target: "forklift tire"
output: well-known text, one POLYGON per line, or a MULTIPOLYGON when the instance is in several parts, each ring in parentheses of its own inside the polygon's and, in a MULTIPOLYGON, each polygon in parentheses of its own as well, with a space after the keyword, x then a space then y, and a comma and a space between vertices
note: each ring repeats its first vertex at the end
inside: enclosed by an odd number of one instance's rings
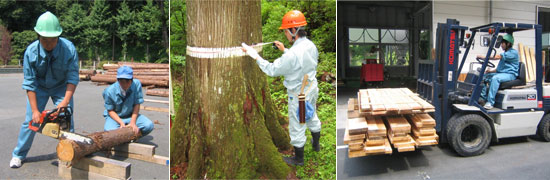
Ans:
POLYGON ((466 114, 462 115, 455 116, 447 123, 446 133, 448 141, 451 146, 459 155, 467 157, 470 156, 474 156, 482 154, 488 146, 489 146, 492 134, 490 125, 485 118, 477 114, 466 114))
POLYGON ((546 114, 539 123, 537 130, 537 134, 540 139, 547 142, 550 142, 550 114, 546 114))

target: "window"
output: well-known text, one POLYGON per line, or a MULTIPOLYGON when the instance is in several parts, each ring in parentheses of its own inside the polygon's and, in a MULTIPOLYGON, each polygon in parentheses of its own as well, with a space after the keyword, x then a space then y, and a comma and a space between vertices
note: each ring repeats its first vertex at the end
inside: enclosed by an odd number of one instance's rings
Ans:
MULTIPOLYGON (((378 63, 383 63, 387 66, 409 66, 409 39, 408 30, 400 29, 389 29, 367 28, 348 28, 349 32, 349 63, 351 67, 356 66, 361 66, 362 63, 366 63, 366 60, 371 59, 376 59, 378 63)), ((429 37, 429 32, 427 31, 429 37)))
POLYGON ((363 28, 349 28, 349 42, 352 43, 379 43, 379 30, 377 29, 363 28))
POLYGON ((409 48, 408 44, 398 44, 396 45, 382 45, 383 49, 385 64, 387 66, 408 66, 409 64, 409 48))
POLYGON ((379 59, 379 55, 378 51, 375 50, 379 49, 377 45, 369 44, 351 44, 350 43, 349 48, 350 66, 361 66, 363 62, 365 64, 367 59, 379 59))
POLYGON ((408 31, 406 30, 388 29, 381 29, 382 39, 381 43, 408 43, 408 31))

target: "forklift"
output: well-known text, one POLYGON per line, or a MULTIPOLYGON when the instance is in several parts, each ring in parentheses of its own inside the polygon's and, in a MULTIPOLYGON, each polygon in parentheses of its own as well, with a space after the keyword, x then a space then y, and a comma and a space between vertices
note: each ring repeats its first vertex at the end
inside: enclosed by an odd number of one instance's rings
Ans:
POLYGON ((435 107, 435 111, 432 115, 436 121, 436 130, 439 134, 441 143, 447 143, 461 156, 474 156, 482 154, 488 147, 491 142, 497 142, 502 138, 537 135, 542 141, 550 141, 550 86, 543 86, 543 70, 542 66, 541 41, 542 26, 537 24, 507 23, 493 23, 471 28, 463 26, 455 19, 447 19, 446 23, 438 23, 436 35, 436 56, 433 62, 419 64, 419 68, 417 84, 417 93, 435 107), (525 82, 526 66, 520 61, 519 74, 516 80, 501 83, 495 99, 495 107, 490 110, 484 109, 478 101, 481 95, 483 79, 487 67, 496 67, 489 60, 490 56, 494 56, 500 46, 502 35, 527 30, 534 30, 536 41, 535 49, 536 73, 536 82, 525 82), (464 66, 476 34, 484 34, 488 43, 488 48, 485 59, 479 59, 475 62, 470 63, 468 72, 464 81, 458 80, 464 66), (459 55, 464 47, 464 52, 459 62, 459 55), (479 68, 473 68, 475 64, 482 66, 479 68))

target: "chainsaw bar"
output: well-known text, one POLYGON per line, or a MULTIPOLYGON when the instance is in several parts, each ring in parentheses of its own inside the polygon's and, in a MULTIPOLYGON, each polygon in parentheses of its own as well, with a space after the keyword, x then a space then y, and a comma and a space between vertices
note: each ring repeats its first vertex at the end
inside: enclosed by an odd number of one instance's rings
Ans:
POLYGON ((93 143, 92 139, 83 135, 78 134, 69 132, 61 131, 61 133, 59 137, 59 139, 65 138, 66 139, 72 140, 78 142, 88 144, 93 144, 93 143))

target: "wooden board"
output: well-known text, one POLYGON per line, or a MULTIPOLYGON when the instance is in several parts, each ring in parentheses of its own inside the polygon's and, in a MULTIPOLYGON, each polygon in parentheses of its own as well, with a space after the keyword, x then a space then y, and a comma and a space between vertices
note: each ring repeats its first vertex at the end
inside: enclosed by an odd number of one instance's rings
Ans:
POLYGON ((524 47, 522 43, 518 43, 518 47, 519 53, 518 51, 519 55, 518 53, 520 60, 520 62, 523 62, 526 68, 526 80, 528 81, 531 77, 530 78, 528 63, 525 56, 524 47))
POLYGON ((83 170, 71 167, 70 162, 59 161, 58 159, 58 176, 62 179, 68 179, 66 180, 73 179, 87 179, 108 180, 117 180, 117 178, 115 178, 103 175, 96 173, 83 170))
POLYGON ((421 141, 436 140, 440 139, 439 138, 437 134, 435 134, 428 136, 419 136, 416 134, 412 134, 413 139, 417 140, 417 139, 421 141))
POLYGON ((350 98, 348 101, 348 112, 350 111, 354 111, 355 109, 355 104, 357 103, 357 99, 353 98, 350 98))
POLYGON ((385 153, 386 151, 386 146, 384 145, 381 145, 377 146, 365 146, 364 149, 365 153, 368 154, 374 154, 385 153))
POLYGON ((435 139, 421 139, 418 137, 413 136, 413 138, 415 142, 417 147, 420 146, 427 146, 434 145, 438 144, 438 140, 437 138, 435 139))
POLYGON ((351 151, 349 148, 348 151, 348 158, 362 157, 367 155, 365 151, 363 150, 355 151, 351 151))
POLYGON ((406 142, 410 141, 410 137, 405 134, 406 135, 393 136, 392 134, 388 134, 388 138, 392 144, 395 143, 402 142, 406 142))
POLYGON ((412 131, 414 132, 412 133, 418 136, 431 136, 435 134, 436 134, 436 132, 434 128, 417 128, 419 129, 414 128, 412 131))
POLYGON ((359 112, 356 110, 352 110, 354 111, 348 111, 347 114, 348 116, 347 117, 348 119, 355 118, 359 118, 360 116, 359 112))
POLYGON ((350 143, 348 146, 348 148, 352 151, 357 151, 362 150, 364 146, 363 142, 359 143, 350 143))
POLYGON ((529 47, 525 46, 524 47, 524 52, 526 59, 527 65, 526 63, 527 71, 529 79, 527 79, 527 82, 530 82, 534 80, 535 78, 535 72, 534 60, 531 59, 530 50, 529 52, 529 47))
POLYGON ((408 141, 402 142, 396 142, 391 144, 395 147, 394 148, 398 149, 398 152, 411 151, 410 147, 412 146, 413 147, 412 151, 414 151, 414 148, 416 144, 416 141, 412 139, 413 138, 409 135, 407 135, 409 139, 408 141))
POLYGON ((368 127, 367 130, 367 136, 370 137, 379 136, 386 137, 386 135, 387 131, 383 121, 380 117, 376 116, 367 116, 366 118, 368 127))
POLYGON ((531 72, 533 76, 532 75, 532 80, 536 80, 537 76, 536 78, 536 55, 534 49, 535 48, 529 48, 529 50, 531 58, 531 64, 532 62, 531 66, 534 68, 532 68, 532 72, 531 72))
MULTIPOLYGON (((379 148, 383 147, 383 151, 375 151, 377 152, 369 151, 365 150, 366 155, 371 155, 388 154, 392 154, 392 149, 390 143, 389 144, 388 139, 385 139, 385 142, 383 146, 377 146, 375 147, 379 148)), ((367 147, 364 148, 367 149, 367 147)))
POLYGON ((350 136, 348 131, 349 130, 345 129, 344 142, 344 143, 354 141, 359 140, 363 141, 366 137, 366 134, 351 135, 350 136))
POLYGON ((411 131, 411 126, 407 120, 404 117, 400 116, 388 116, 387 118, 386 116, 387 123, 388 121, 389 129, 390 129, 392 133, 410 133, 411 131))
POLYGON ((404 147, 397 148, 398 152, 404 152, 413 151, 415 150, 415 146, 402 146, 404 147))
POLYGON ((365 142, 365 145, 368 146, 373 146, 384 145, 386 140, 386 138, 380 137, 377 137, 373 138, 367 138, 365 142))
POLYGON ((140 109, 145 110, 151 111, 164 112, 169 112, 169 109, 167 108, 163 108, 155 107, 145 106, 141 105, 140 108, 140 109))
POLYGON ((422 127, 434 127, 436 126, 436 122, 435 121, 430 115, 423 113, 421 114, 416 114, 408 115, 407 118, 409 120, 410 124, 414 126, 419 128, 422 127))
POLYGON ((149 156, 153 156, 155 153, 155 148, 157 148, 153 145, 144 144, 138 143, 126 143, 113 147, 113 149, 114 151, 125 152, 137 154, 140 154, 149 156))
MULTIPOLYGON (((89 157, 85 157, 79 160, 72 161, 70 166, 74 169, 82 170, 88 172, 94 173, 113 178, 118 179, 126 179, 130 178, 131 164, 129 163, 107 158, 98 156, 91 156, 89 157)), ((62 168, 68 168, 67 166, 63 167, 63 165, 69 165, 61 161, 58 162, 61 162, 57 165, 61 165, 62 168)), ((62 169, 63 172, 70 171, 72 170, 62 169)))
POLYGON ((350 135, 364 134, 367 133, 367 129, 368 125, 366 119, 363 117, 358 117, 360 118, 356 118, 348 119, 348 128, 347 128, 350 135))

